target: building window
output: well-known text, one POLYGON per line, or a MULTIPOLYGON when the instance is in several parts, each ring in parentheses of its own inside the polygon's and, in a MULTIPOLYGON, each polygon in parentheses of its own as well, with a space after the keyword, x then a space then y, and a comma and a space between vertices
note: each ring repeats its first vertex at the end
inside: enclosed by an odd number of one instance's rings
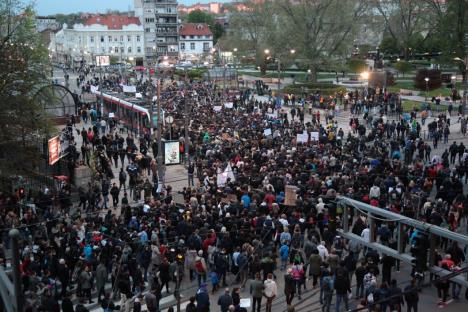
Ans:
POLYGON ((184 39, 187 37, 184 35, 182 35, 181 38, 184 39))
POLYGON ((101 36, 100 39, 101 42, 104 42, 104 36, 101 36))
POLYGON ((190 35, 190 39, 194 39, 195 36, 194 35, 190 35))
POLYGON ((203 49, 204 51, 208 51, 210 47, 210 46, 208 42, 204 42, 203 45, 203 49))
POLYGON ((118 53, 119 51, 118 47, 115 47, 114 50, 115 53, 118 53))
POLYGON ((151 47, 147 47, 146 49, 146 53, 149 54, 153 53, 152 52, 152 48, 151 47))
POLYGON ((136 37, 136 41, 139 42, 140 42, 140 37, 138 34, 136 37))
POLYGON ((113 48, 111 47, 108 48, 110 54, 111 53, 112 53, 113 48))
POLYGON ((137 49, 137 53, 141 53, 141 47, 138 46, 137 49))
POLYGON ((132 48, 130 47, 128 47, 128 53, 132 53, 132 48))
POLYGON ((90 36, 90 42, 92 42, 93 44, 94 40, 94 36, 90 36))
POLYGON ((195 50, 195 43, 193 42, 190 43, 190 48, 191 50, 195 50))
POLYGON ((123 36, 121 34, 120 39, 121 43, 123 40, 123 36))
POLYGON ((129 34, 127 37, 127 41, 130 42, 131 42, 131 37, 129 34))
POLYGON ((114 37, 114 42, 117 42, 118 41, 117 37, 114 37))
POLYGON ((120 47, 120 52, 123 53, 124 53, 124 47, 120 47))
POLYGON ((149 28, 145 28, 145 32, 147 33, 151 32, 151 29, 149 28))
POLYGON ((180 46, 181 50, 185 50, 185 43, 181 43, 180 46))
POLYGON ((112 36, 108 36, 108 42, 112 42, 112 36))
POLYGON ((105 53, 105 47, 102 47, 101 49, 102 53, 105 53))
POLYGON ((153 18, 145 18, 145 22, 148 23, 154 23, 155 19, 153 18))

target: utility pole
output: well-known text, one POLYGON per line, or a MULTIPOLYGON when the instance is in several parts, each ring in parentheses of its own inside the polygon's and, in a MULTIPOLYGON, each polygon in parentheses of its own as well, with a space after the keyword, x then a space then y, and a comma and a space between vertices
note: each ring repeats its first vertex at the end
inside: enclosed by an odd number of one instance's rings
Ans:
POLYGON ((100 72, 99 84, 100 98, 100 104, 101 118, 105 117, 104 116, 103 101, 102 78, 102 72, 101 57, 99 57, 99 65, 100 69, 99 74, 100 72))
MULTIPOLYGON (((185 149, 184 147, 185 153, 185 158, 188 166, 190 165, 189 146, 190 148, 189 137, 189 102, 188 104, 189 99, 184 99, 185 108, 184 106, 185 114, 184 120, 185 136, 185 149)), ((190 94, 190 98, 191 97, 194 95, 190 94)))
POLYGON ((280 88, 281 84, 280 80, 281 78, 281 66, 280 59, 278 56, 277 60, 278 66, 277 70, 278 72, 278 80, 277 84, 278 88, 278 93, 280 92, 280 88))
POLYGON ((157 86, 157 100, 156 98, 157 104, 157 132, 158 154, 157 158, 158 170, 158 191, 161 192, 164 185, 164 171, 163 156, 162 158, 163 152, 161 134, 162 130, 161 109, 160 89, 161 87, 160 82, 158 79, 157 86))
POLYGON ((13 229, 9 231, 9 235, 11 240, 12 259, 13 277, 14 287, 15 291, 15 295, 16 311, 19 312, 23 312, 23 302, 22 283, 20 273, 20 261, 19 252, 18 241, 20 234, 17 229, 13 229))

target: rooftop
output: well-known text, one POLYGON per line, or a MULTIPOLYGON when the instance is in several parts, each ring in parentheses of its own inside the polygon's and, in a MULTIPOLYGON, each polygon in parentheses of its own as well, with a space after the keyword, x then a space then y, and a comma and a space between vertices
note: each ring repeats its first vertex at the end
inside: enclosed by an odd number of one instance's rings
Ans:
POLYGON ((199 36, 208 36, 212 35, 212 33, 209 27, 206 23, 185 23, 180 26, 179 31, 179 35, 186 36, 196 35, 199 36))
POLYGON ((123 26, 127 26, 131 24, 141 25, 140 21, 138 17, 131 17, 122 15, 112 14, 107 15, 94 15, 85 20, 84 25, 91 26, 89 25, 97 24, 107 26, 109 30, 119 30, 123 28, 123 26))

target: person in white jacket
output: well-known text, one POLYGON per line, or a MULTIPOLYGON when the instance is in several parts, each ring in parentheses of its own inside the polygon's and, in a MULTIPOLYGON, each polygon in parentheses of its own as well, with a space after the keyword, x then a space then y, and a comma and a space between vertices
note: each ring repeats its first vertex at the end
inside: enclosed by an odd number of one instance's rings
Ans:
POLYGON ((278 292, 276 283, 273 279, 273 275, 270 273, 268 273, 267 278, 264 283, 264 296, 265 296, 267 300, 266 305, 266 312, 271 312, 272 310, 272 303, 278 292))
POLYGON ((321 242, 317 247, 319 254, 322 259, 322 261, 326 261, 329 255, 327 248, 325 247, 325 243, 326 242, 322 241, 321 242))

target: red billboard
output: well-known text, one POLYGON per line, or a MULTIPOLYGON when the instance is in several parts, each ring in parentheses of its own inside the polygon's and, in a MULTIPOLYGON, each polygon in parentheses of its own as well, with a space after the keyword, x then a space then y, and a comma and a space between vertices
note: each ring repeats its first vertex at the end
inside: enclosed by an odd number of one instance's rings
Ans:
POLYGON ((50 139, 49 138, 48 145, 49 161, 49 165, 53 165, 54 164, 59 160, 60 156, 61 146, 60 142, 60 138, 61 137, 57 136, 50 139))

